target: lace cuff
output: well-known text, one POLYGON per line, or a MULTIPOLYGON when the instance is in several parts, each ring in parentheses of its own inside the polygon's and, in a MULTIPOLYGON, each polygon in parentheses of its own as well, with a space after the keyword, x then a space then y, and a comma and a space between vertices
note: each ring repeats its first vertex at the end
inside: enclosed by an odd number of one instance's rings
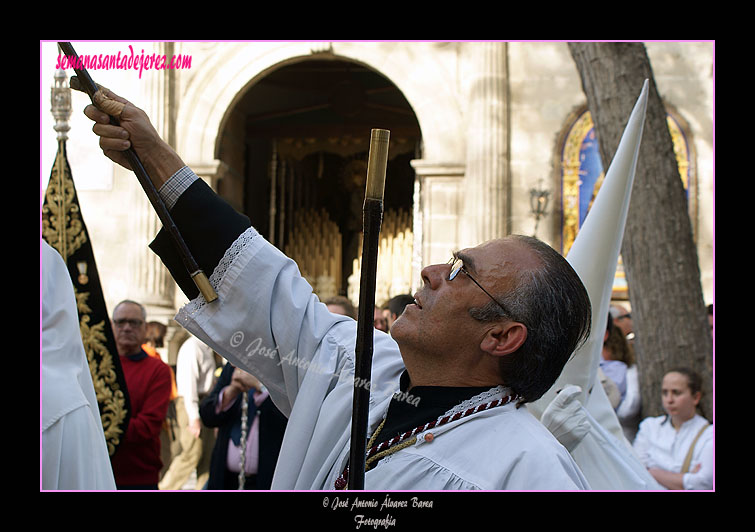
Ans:
MULTIPOLYGON (((254 227, 250 227, 240 235, 226 251, 211 275, 208 280, 216 293, 220 294, 220 287, 226 274, 236 260, 257 238, 261 236, 254 227)), ((180 310, 179 315, 188 316, 193 316, 202 310, 208 304, 201 292, 196 298, 191 301, 180 310)))

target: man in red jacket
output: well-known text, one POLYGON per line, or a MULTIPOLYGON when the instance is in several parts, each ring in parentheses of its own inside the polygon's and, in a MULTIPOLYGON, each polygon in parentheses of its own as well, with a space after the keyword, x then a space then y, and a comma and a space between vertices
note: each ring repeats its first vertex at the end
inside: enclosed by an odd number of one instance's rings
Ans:
POLYGON ((171 391, 171 374, 169 366, 159 359, 149 356, 142 348, 146 335, 146 312, 143 306, 133 301, 126 300, 115 306, 112 319, 114 335, 130 398, 131 416, 126 433, 117 451, 111 460, 117 489, 134 490, 158 489, 159 474, 162 466, 160 451, 160 431, 167 412, 171 391))

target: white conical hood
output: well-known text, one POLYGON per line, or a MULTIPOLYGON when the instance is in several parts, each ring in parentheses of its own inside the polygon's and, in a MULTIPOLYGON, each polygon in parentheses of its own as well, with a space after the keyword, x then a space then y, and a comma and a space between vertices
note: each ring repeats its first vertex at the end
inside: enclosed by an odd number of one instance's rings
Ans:
MULTIPOLYGON (((592 332, 589 339, 574 355, 566 365, 555 385, 539 400, 529 405, 529 409, 539 418, 560 389, 570 384, 578 385, 583 390, 579 401, 586 406, 588 391, 592 389, 594 397, 590 402, 605 402, 612 415, 613 411, 600 385, 595 386, 617 263, 624 231, 644 123, 649 85, 646 80, 624 131, 619 145, 594 202, 566 258, 579 275, 588 291, 592 306, 592 332)), ((613 420, 618 428, 618 421, 614 413, 613 420)))

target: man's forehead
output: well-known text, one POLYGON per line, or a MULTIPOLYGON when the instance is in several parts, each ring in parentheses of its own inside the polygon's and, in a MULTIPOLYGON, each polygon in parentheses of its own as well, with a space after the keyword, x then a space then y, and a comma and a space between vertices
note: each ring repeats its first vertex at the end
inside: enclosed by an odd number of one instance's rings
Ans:
POLYGON ((120 315, 127 314, 141 314, 141 308, 137 305, 129 302, 125 302, 118 305, 114 311, 114 315, 116 314, 120 315))
POLYGON ((513 238, 502 238, 485 242, 473 248, 466 248, 457 252, 457 256, 463 260, 465 265, 471 270, 506 268, 510 266, 531 267, 536 267, 539 263, 536 256, 528 246, 513 238))

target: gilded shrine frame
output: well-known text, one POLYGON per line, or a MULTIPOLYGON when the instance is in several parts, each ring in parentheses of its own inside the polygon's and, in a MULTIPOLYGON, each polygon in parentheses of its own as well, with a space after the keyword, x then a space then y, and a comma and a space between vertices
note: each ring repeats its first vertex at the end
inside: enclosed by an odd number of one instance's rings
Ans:
MULTIPOLYGON (((561 198, 562 220, 561 226, 562 254, 567 255, 605 177, 590 111, 584 108, 568 128, 561 148, 561 198)), ((694 158, 692 147, 681 120, 671 113, 667 113, 667 120, 681 177, 690 205, 689 210, 694 233, 696 233, 696 190, 694 158)), ((613 299, 628 299, 628 288, 620 256, 613 288, 613 299)))

